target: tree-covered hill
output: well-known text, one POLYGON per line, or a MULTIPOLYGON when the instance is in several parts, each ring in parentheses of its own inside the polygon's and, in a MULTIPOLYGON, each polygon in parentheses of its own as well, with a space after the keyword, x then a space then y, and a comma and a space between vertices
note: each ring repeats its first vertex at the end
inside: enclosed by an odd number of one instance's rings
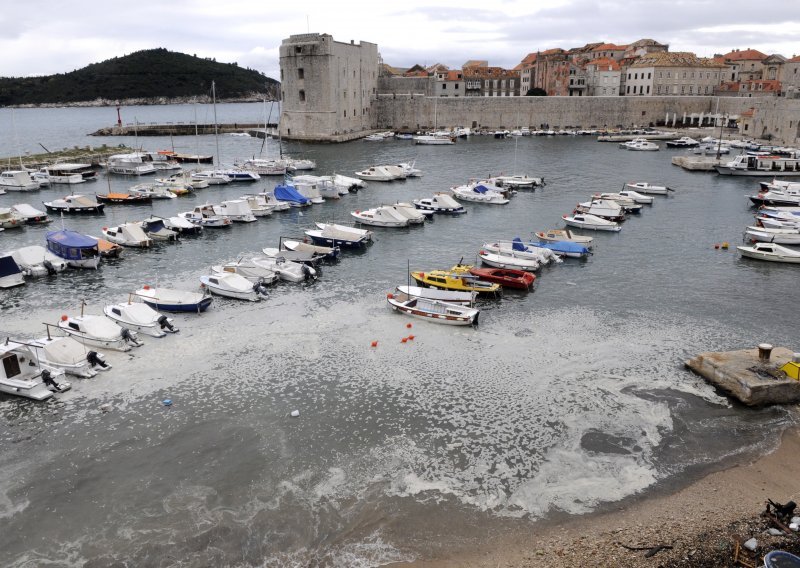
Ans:
POLYGON ((136 99, 174 99, 210 96, 212 80, 216 82, 216 97, 221 100, 262 96, 266 93, 271 98, 276 98, 279 91, 279 83, 256 70, 242 68, 235 63, 224 63, 158 48, 142 51, 96 63, 68 73, 36 77, 10 78, 0 77, 0 106, 77 103, 102 99, 110 101, 136 99))

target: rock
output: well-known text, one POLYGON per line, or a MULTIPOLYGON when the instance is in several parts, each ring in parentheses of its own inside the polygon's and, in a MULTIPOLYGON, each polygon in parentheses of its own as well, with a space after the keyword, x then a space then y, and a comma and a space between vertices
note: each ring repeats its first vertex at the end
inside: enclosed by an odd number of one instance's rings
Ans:
POLYGON ((751 551, 755 551, 758 545, 758 541, 754 538, 750 538, 750 539, 744 542, 743 545, 746 548, 751 551))

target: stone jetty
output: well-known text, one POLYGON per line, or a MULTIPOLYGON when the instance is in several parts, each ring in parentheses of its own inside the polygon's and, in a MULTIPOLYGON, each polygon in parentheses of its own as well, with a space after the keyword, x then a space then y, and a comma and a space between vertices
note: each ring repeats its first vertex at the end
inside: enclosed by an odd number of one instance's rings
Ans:
MULTIPOLYGON (((214 125, 206 123, 202 124, 186 123, 177 122, 160 124, 151 123, 147 124, 139 124, 116 125, 99 129, 90 135, 95 136, 192 136, 196 134, 205 135, 212 135, 216 132, 225 133, 246 132, 257 129, 263 131, 265 124, 249 123, 231 123, 214 125)), ((276 128, 278 124, 267 124, 268 128, 276 128)))

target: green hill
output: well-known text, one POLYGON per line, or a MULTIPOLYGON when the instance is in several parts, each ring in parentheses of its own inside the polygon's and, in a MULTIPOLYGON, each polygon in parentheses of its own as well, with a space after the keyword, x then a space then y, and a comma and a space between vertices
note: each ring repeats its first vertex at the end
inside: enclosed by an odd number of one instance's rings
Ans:
POLYGON ((96 63, 68 73, 37 77, 11 78, 0 77, 0 106, 75 103, 104 99, 110 101, 132 99, 180 98, 210 96, 212 80, 216 82, 216 95, 218 99, 237 99, 267 95, 271 98, 277 98, 280 83, 255 70, 242 68, 235 63, 223 63, 158 48, 142 51, 96 63))

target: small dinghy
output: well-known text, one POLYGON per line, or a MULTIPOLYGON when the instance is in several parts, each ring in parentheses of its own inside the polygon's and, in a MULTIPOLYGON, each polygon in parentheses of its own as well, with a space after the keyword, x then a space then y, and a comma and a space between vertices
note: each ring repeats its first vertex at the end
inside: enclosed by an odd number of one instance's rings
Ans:
POLYGON ((800 251, 772 243, 758 242, 750 246, 737 246, 737 249, 743 257, 746 257, 760 260, 785 263, 800 264, 800 251))
POLYGON ((153 308, 160 311, 177 312, 193 312, 200 313, 206 310, 212 302, 212 298, 207 294, 168 288, 154 288, 146 285, 134 293, 138 299, 153 308))
POLYGON ((200 277, 201 286, 210 291, 211 293, 230 298, 254 302, 261 300, 266 291, 263 284, 259 283, 253 283, 241 275, 234 273, 222 273, 220 274, 205 275, 200 277))
POLYGON ((160 241, 173 242, 178 240, 178 232, 167 228, 164 219, 155 217, 151 217, 140 222, 138 224, 147 236, 154 241, 160 241))
POLYGON ((129 351, 132 346, 138 347, 142 345, 137 339, 135 332, 118 325, 104 316, 96 315, 89 315, 69 316, 65 314, 61 316, 57 325, 60 330, 68 334, 84 345, 120 351, 129 351))
POLYGON ((432 197, 412 200, 413 204, 419 209, 428 210, 442 214, 461 214, 466 213, 466 209, 456 201, 449 195, 439 192, 432 197))
POLYGON ((62 370, 67 374, 82 378, 91 378, 96 376, 98 372, 110 369, 112 365, 106 362, 104 355, 93 350, 89 350, 82 344, 70 336, 50 336, 48 326, 48 336, 27 342, 37 350, 37 354, 41 363, 49 367, 53 367, 62 370))
POLYGON ((43 247, 37 245, 33 245, 15 250, 9 253, 25 275, 29 277, 38 277, 50 275, 54 275, 65 270, 68 266, 67 261, 57 256, 43 247))
POLYGON ((76 194, 67 196, 61 199, 57 199, 49 202, 43 202, 47 210, 59 213, 102 213, 105 206, 105 203, 100 203, 94 198, 89 196, 76 194))
POLYGON ((532 258, 525 258, 495 253, 484 250, 480 250, 478 255, 482 262, 492 267, 506 269, 512 269, 532 272, 536 270, 540 267, 540 261, 532 258))
POLYGON ((567 225, 582 229, 618 232, 621 230, 621 226, 617 223, 589 214, 576 213, 574 214, 561 216, 567 225))
POLYGON ((43 366, 38 360, 34 348, 24 343, 13 341, 7 339, 0 347, 0 359, 2 363, 0 367, 0 392, 24 397, 39 401, 48 399, 56 392, 62 392, 70 389, 71 385, 65 381, 63 371, 43 366))
POLYGON ((536 277, 531 272, 517 269, 499 268, 492 267, 488 268, 482 267, 471 267, 469 272, 484 281, 497 283, 504 287, 528 290, 533 286, 536 277))
POLYGON ((438 289, 496 295, 500 292, 500 285, 496 283, 488 282, 479 279, 467 271, 472 266, 457 265, 448 271, 444 270, 434 270, 426 272, 414 271, 410 273, 411 277, 418 283, 424 286, 438 289))
POLYGON ((636 191, 641 194, 650 195, 667 195, 669 191, 675 191, 669 187, 663 186, 651 185, 649 182, 630 182, 625 184, 625 188, 636 191))
POLYGON ((28 204, 20 203, 11 206, 11 211, 27 225, 33 225, 46 224, 51 222, 50 217, 44 212, 37 209, 28 204))
POLYGON ((309 265, 291 261, 284 258, 257 257, 250 259, 252 263, 258 266, 269 269, 278 275, 281 280, 296 283, 317 278, 317 271, 309 265))
POLYGON ((376 208, 365 210, 357 210, 350 213, 359 223, 372 226, 385 227, 392 228, 405 227, 410 223, 406 216, 402 215, 390 207, 382 206, 376 208))
POLYGON ((63 229, 59 231, 48 232, 46 236, 47 248, 55 255, 67 261, 70 266, 80 268, 97 268, 101 259, 97 239, 69 230, 63 229))
POLYGON ((509 203, 509 200, 500 193, 491 190, 482 184, 470 184, 462 186, 454 187, 451 190, 455 198, 461 200, 479 203, 504 205, 509 203))
POLYGON ((320 255, 329 260, 335 260, 339 256, 341 248, 337 247, 329 247, 310 244, 306 242, 286 239, 281 239, 281 245, 283 249, 294 251, 313 252, 320 255))
POLYGON ((114 227, 103 227, 100 232, 106 239, 113 243, 123 246, 141 248, 148 248, 152 246, 154 240, 147 236, 139 224, 131 222, 114 227))
POLYGON ((450 290, 442 290, 433 288, 403 285, 396 287, 396 292, 410 296, 423 298, 457 304, 468 305, 472 305, 475 301, 477 297, 477 292, 466 292, 450 290))
POLYGON ((4 256, 0 256, 0 289, 6 289, 26 284, 23 272, 21 268, 10 254, 4 256))
POLYGON ((567 229, 552 229, 552 230, 536 232, 535 234, 539 239, 540 241, 547 242, 567 241, 577 243, 585 246, 590 247, 593 241, 593 237, 578 235, 567 229))
POLYGON ((236 261, 221 265, 215 265, 211 267, 212 273, 216 275, 228 273, 234 273, 244 277, 254 284, 259 283, 268 285, 276 283, 280 277, 272 270, 263 266, 258 265, 249 260, 240 259, 236 261))
POLYGON ((387 301, 393 310, 416 318, 447 325, 472 325, 478 323, 479 309, 457 304, 453 304, 437 300, 414 296, 409 296, 402 294, 387 294, 387 301))
POLYGON ((134 330, 153 337, 164 337, 168 333, 175 333, 180 331, 173 326, 171 318, 161 314, 146 304, 139 302, 134 303, 128 302, 106 306, 104 310, 105 315, 123 328, 134 330))

